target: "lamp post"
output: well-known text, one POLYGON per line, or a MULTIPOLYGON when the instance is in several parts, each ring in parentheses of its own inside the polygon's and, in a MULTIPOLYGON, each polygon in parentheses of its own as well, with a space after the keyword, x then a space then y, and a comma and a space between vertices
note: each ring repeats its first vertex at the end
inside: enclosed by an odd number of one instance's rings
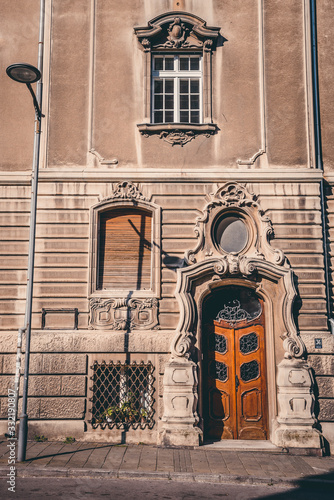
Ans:
POLYGON ((40 0, 40 17, 39 34, 38 57, 38 68, 26 63, 19 63, 10 65, 6 70, 7 75, 15 81, 26 85, 32 97, 35 110, 35 128, 32 172, 31 193, 30 225, 28 259, 26 301, 24 327, 19 329, 18 338, 17 363, 15 385, 16 410, 17 412, 19 384, 20 365, 22 338, 23 333, 26 332, 25 360, 23 389, 22 398, 22 411, 20 417, 18 444, 18 454, 17 458, 19 462, 24 461, 26 456, 26 452, 28 425, 27 405, 30 349, 32 307, 35 247, 36 219, 37 197, 40 145, 41 124, 42 86, 43 52, 44 30, 45 0, 40 0), (36 96, 32 88, 31 84, 37 82, 36 96))

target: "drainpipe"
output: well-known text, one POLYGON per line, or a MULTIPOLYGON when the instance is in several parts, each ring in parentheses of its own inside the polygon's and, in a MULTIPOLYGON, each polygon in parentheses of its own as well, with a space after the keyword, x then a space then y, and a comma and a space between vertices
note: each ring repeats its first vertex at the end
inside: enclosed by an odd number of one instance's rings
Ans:
MULTIPOLYGON (((323 171, 323 167, 321 145, 320 106, 319 108, 319 104, 318 71, 317 38, 316 9, 316 0, 310 0, 311 39, 312 49, 312 68, 313 100, 314 124, 314 136, 316 163, 316 168, 323 171)), ((325 187, 324 184, 324 179, 323 177, 320 186, 320 199, 321 207, 322 229, 323 243, 324 263, 326 298, 328 321, 329 328, 332 334, 334 334, 334 320, 332 316, 332 312, 330 286, 330 271, 329 266, 328 243, 326 228, 325 187)))

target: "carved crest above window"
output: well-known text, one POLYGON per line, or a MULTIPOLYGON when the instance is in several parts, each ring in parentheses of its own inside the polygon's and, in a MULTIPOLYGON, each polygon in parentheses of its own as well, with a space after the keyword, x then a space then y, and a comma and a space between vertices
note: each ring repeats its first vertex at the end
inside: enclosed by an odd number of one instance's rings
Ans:
POLYGON ((200 49, 210 51, 214 49, 219 35, 219 28, 215 27, 208 27, 203 19, 185 12, 170 12, 159 16, 150 21, 146 27, 135 27, 134 30, 145 51, 164 49, 176 50, 185 49, 196 50, 200 49))

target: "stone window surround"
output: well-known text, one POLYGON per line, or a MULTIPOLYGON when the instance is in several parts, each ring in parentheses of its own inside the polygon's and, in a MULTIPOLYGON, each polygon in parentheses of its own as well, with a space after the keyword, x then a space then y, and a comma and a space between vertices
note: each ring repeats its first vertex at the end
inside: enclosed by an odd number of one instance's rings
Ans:
POLYGON ((89 281, 89 298, 113 298, 111 297, 126 298, 131 294, 131 298, 160 298, 160 285, 161 233, 161 208, 155 204, 146 200, 132 199, 107 199, 92 207, 90 211, 90 253, 89 260, 90 264, 89 281), (152 213, 152 265, 151 269, 152 275, 152 290, 125 290, 107 289, 103 290, 97 289, 98 244, 99 224, 99 217, 102 212, 122 208, 139 208, 147 210, 152 213))
POLYGON ((216 132, 219 128, 212 122, 212 52, 215 48, 219 36, 219 28, 206 26, 206 21, 192 14, 178 11, 172 11, 161 15, 149 21, 146 27, 135 27, 134 31, 142 47, 144 59, 143 63, 144 69, 144 102, 143 123, 137 124, 140 133, 146 137, 156 135, 173 145, 178 144, 182 146, 202 133, 208 137, 216 132), (151 88, 152 54, 157 53, 180 53, 184 54, 196 52, 202 56, 203 74, 203 113, 202 117, 203 123, 197 125, 172 123, 164 124, 155 124, 151 122, 151 88), (164 44, 159 44, 161 33, 167 28, 169 35, 164 44), (173 36, 173 28, 176 24, 181 35, 173 36), (190 25, 192 30, 184 28, 190 25), (191 38, 194 43, 188 42, 191 38))

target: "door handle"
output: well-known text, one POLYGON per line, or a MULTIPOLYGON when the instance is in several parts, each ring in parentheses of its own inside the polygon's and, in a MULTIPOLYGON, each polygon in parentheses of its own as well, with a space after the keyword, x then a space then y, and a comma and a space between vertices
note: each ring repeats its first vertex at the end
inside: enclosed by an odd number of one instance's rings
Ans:
POLYGON ((238 391, 238 388, 240 384, 239 379, 237 375, 235 375, 235 381, 236 391, 238 391))

